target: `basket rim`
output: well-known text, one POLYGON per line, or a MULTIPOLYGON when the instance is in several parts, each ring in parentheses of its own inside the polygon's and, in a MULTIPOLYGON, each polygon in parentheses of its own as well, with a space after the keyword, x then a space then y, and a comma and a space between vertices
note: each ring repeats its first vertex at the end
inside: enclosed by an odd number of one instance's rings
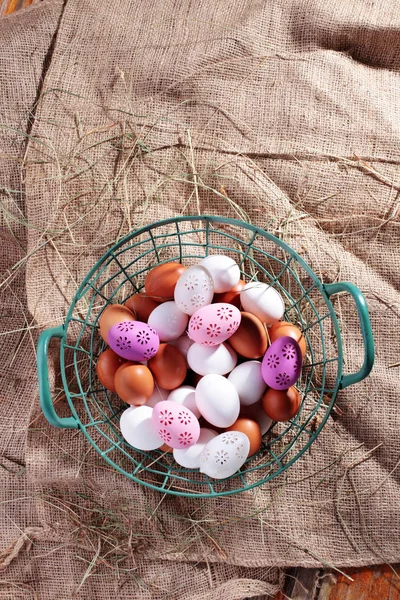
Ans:
POLYGON ((214 215, 195 215, 174 217, 152 223, 132 231, 107 250, 86 275, 72 300, 64 322, 64 335, 60 345, 60 369, 64 388, 70 409, 78 424, 79 428, 94 448, 108 464, 134 482, 156 491, 180 497, 201 498, 214 498, 232 495, 258 487, 266 483, 263 479, 239 488, 218 492, 185 492, 154 485, 136 477, 116 464, 98 446, 82 423, 76 410, 70 393, 65 371, 64 343, 68 327, 76 304, 86 287, 88 282, 105 261, 109 258, 121 247, 131 240, 149 231, 175 223, 204 221, 208 229, 211 223, 230 225, 243 228, 274 243, 295 259, 310 277, 315 285, 319 290, 327 307, 334 327, 338 353, 336 382, 334 388, 330 389, 331 399, 329 404, 325 404, 325 413, 318 426, 300 451, 284 465, 283 469, 275 472, 268 476, 268 482, 287 471, 308 449, 318 436, 330 415, 341 383, 343 371, 343 346, 339 323, 332 303, 321 281, 305 260, 289 245, 272 234, 259 227, 245 221, 214 215))

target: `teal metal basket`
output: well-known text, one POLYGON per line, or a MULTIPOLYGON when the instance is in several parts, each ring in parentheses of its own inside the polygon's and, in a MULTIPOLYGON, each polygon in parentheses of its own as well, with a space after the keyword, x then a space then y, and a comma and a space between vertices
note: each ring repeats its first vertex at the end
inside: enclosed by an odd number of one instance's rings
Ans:
POLYGON ((39 338, 37 352, 40 399, 43 413, 51 425, 61 428, 79 428, 96 451, 113 467, 135 482, 164 493, 190 497, 215 497, 237 493, 264 484, 285 471, 307 450, 319 434, 329 416, 339 390, 364 379, 373 368, 374 346, 366 302, 360 290, 350 282, 323 284, 302 258, 285 243, 261 229, 240 221, 214 216, 195 216, 169 219, 142 228, 128 235, 107 252, 92 269, 82 283, 69 309, 64 325, 44 331, 39 338), (213 480, 195 470, 180 468, 171 455, 160 451, 144 452, 134 449, 121 437, 118 418, 127 405, 101 385, 96 375, 96 358, 106 347, 98 332, 99 317, 109 303, 123 303, 130 295, 143 289, 145 275, 154 265, 174 260, 189 266, 213 252, 230 255, 240 266, 243 279, 265 281, 279 290, 286 303, 285 319, 299 326, 304 333, 308 348, 300 379, 297 384, 302 400, 300 411, 290 422, 275 423, 264 436, 260 452, 248 460, 236 474, 222 481, 213 480), (359 317, 364 347, 364 361, 360 370, 353 374, 343 374, 343 349, 341 335, 331 296, 345 291, 353 297, 359 317), (60 418, 54 408, 49 387, 47 355, 51 338, 59 338, 61 375, 72 416, 60 418))

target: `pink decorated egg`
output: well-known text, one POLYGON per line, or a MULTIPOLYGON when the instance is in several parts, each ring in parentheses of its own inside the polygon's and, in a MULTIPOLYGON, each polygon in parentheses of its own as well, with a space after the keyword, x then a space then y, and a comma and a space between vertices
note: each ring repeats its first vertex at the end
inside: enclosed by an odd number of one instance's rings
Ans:
POLYGON ((108 333, 108 341, 111 348, 115 353, 129 361, 137 361, 142 362, 150 359, 155 356, 160 344, 159 335, 150 327, 145 323, 138 321, 124 321, 111 327, 108 333))
POLYGON ((275 390, 285 390, 294 385, 300 375, 302 364, 302 354, 299 344, 291 337, 285 336, 275 340, 267 350, 263 359, 261 367, 261 374, 266 384, 271 388, 275 390))
POLYGON ((197 310, 191 317, 189 321, 188 334, 192 340, 202 345, 214 346, 222 343, 235 333, 239 326, 241 319, 241 313, 234 305, 226 303, 217 303, 205 306, 197 310))
POLYGON ((196 443, 200 435, 200 426, 198 420, 191 410, 173 401, 165 401, 159 402, 154 406, 152 417, 154 427, 160 437, 171 447, 175 449, 180 449, 188 447, 196 443))

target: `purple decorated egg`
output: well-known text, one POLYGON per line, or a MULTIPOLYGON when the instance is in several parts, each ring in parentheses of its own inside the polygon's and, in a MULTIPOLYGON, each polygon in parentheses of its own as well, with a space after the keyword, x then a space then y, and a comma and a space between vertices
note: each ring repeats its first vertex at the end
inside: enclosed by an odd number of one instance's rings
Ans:
POLYGON ((287 336, 276 339, 267 350, 263 359, 261 369, 262 376, 266 384, 271 388, 277 390, 285 390, 292 386, 298 379, 300 375, 302 364, 302 355, 300 347, 296 340, 287 336))
POLYGON ((155 356, 160 344, 160 340, 158 335, 148 324, 138 321, 124 321, 111 327, 108 333, 108 341, 111 348, 115 353, 129 361, 135 361, 142 362, 150 359, 155 356))
POLYGON ((190 409, 175 402, 166 400, 159 402, 154 406, 152 417, 153 425, 159 436, 163 439, 166 444, 175 449, 184 448, 191 446, 197 442, 200 435, 200 427, 198 419, 190 409))
POLYGON ((221 344, 237 331, 241 320, 241 313, 234 305, 226 303, 216 303, 207 305, 197 310, 191 317, 189 321, 188 332, 189 337, 194 341, 202 345, 215 346, 221 344))

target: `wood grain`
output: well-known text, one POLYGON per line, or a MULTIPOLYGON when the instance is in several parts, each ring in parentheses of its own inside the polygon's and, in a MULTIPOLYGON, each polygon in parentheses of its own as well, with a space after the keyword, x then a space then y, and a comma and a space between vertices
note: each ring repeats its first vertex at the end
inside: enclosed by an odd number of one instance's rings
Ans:
POLYGON ((400 565, 394 565, 393 570, 387 565, 354 569, 343 569, 346 574, 354 580, 352 581, 342 575, 323 570, 305 569, 300 568, 294 569, 288 569, 286 581, 284 590, 276 595, 274 600, 394 600, 400 600, 400 565))
POLYGON ((384 565, 372 568, 352 569, 345 570, 345 572, 353 578, 353 583, 341 575, 335 577, 336 582, 328 579, 324 580, 319 591, 318 600, 399 600, 400 596, 400 588, 399 565, 395 565, 394 569, 398 574, 393 573, 389 566, 384 565))
POLYGON ((21 8, 28 6, 32 4, 34 0, 0 0, 0 14, 5 16, 13 13, 21 8))

